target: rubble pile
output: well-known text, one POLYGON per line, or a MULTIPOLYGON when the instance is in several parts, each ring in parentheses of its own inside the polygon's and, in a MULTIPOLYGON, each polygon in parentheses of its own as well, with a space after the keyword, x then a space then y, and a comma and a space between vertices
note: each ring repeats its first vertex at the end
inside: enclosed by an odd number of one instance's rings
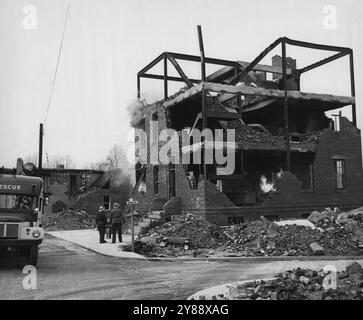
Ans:
MULTIPOLYGON (((263 126, 257 127, 252 127, 241 123, 236 121, 236 122, 229 124, 229 127, 235 129, 236 141, 240 142, 251 143, 263 143, 276 145, 284 143, 286 137, 273 135, 267 130, 263 130, 263 126)), ((290 141, 291 144, 297 143, 301 143, 307 145, 315 145, 319 143, 321 132, 316 132, 318 133, 302 134, 298 135, 298 141, 290 141)))
POLYGON ((304 139, 302 139, 301 143, 309 145, 318 144, 320 140, 320 135, 316 135, 312 134, 311 135, 307 135, 304 139))
POLYGON ((274 136, 266 132, 261 131, 245 125, 239 125, 239 126, 235 128, 235 133, 237 142, 256 143, 280 143, 284 141, 284 137, 280 136, 274 136))
POLYGON ((148 233, 139 237, 137 252, 149 256, 192 256, 196 257, 221 256, 296 256, 329 255, 333 256, 352 255, 363 255, 363 223, 362 225, 363 208, 354 210, 350 212, 341 212, 337 209, 327 208, 320 212, 314 211, 308 218, 310 225, 289 224, 281 225, 269 221, 263 217, 256 221, 250 221, 240 224, 228 226, 216 226, 209 223, 202 217, 189 214, 179 217, 173 221, 150 229, 148 233))
POLYGON ((167 256, 196 255, 200 256, 202 249, 212 248, 218 246, 219 227, 208 222, 202 217, 190 214, 187 214, 176 218, 171 221, 150 229, 147 233, 139 237, 139 238, 135 243, 135 251, 148 256, 159 257, 167 256))
POLYGON ((233 285, 229 287, 229 294, 221 299, 241 300, 239 299, 254 300, 363 300, 363 270, 359 263, 355 262, 348 266, 345 271, 337 272, 327 269, 318 271, 299 268, 279 274, 275 279, 264 281, 255 281, 239 285, 233 285))
POLYGON ((335 214, 331 211, 334 215, 318 221, 317 226, 327 225, 328 221, 332 221, 327 229, 319 228, 313 228, 301 225, 291 225, 279 226, 273 223, 269 223, 258 221, 248 223, 229 227, 221 234, 223 240, 222 242, 228 252, 237 252, 241 255, 252 256, 307 256, 315 254, 318 255, 358 255, 363 253, 360 242, 346 225, 337 225, 334 219, 335 214), (323 249, 314 249, 319 247, 323 249))
POLYGON ((333 209, 327 208, 320 212, 315 211, 311 213, 307 219, 312 222, 318 227, 323 230, 324 233, 330 235, 330 237, 340 239, 344 239, 348 245, 354 248, 358 248, 363 249, 363 207, 346 212, 340 212, 338 208, 333 209))
POLYGON ((94 221, 86 212, 81 210, 76 210, 66 209, 59 212, 47 214, 42 216, 42 222, 44 227, 48 230, 70 230, 85 229, 89 229, 94 227, 94 221))

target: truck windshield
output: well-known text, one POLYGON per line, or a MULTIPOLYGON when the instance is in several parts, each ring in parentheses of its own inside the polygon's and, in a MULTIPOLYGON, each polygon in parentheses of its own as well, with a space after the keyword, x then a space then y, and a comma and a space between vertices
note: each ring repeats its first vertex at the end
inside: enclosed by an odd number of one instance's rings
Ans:
POLYGON ((27 210, 31 210, 36 208, 37 206, 37 197, 33 196, 23 195, 1 195, 0 193, 0 209, 12 209, 27 210))

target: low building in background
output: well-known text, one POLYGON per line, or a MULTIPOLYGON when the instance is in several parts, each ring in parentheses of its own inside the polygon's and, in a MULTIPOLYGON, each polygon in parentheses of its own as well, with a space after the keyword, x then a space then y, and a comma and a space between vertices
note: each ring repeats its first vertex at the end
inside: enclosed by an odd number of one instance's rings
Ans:
POLYGON ((48 199, 48 202, 45 211, 47 213, 56 212, 63 208, 73 208, 78 197, 86 191, 94 186, 92 185, 105 174, 103 171, 80 169, 65 169, 61 166, 58 167, 54 169, 50 168, 42 168, 42 174, 44 181, 44 192, 48 199))

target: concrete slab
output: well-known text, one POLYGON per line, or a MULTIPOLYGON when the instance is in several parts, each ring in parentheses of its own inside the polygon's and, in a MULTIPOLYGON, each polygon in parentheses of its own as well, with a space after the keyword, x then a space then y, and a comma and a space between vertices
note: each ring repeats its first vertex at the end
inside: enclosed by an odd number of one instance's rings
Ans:
POLYGON ((121 258, 129 258, 146 259, 146 258, 138 254, 131 252, 122 251, 121 246, 131 242, 131 235, 127 234, 123 234, 123 243, 121 244, 117 242, 114 244, 112 244, 110 238, 105 240, 109 242, 101 245, 99 242, 99 238, 98 231, 94 229, 87 229, 85 230, 73 230, 57 231, 53 231, 45 232, 53 236, 65 240, 80 246, 84 248, 95 252, 103 255, 121 258))

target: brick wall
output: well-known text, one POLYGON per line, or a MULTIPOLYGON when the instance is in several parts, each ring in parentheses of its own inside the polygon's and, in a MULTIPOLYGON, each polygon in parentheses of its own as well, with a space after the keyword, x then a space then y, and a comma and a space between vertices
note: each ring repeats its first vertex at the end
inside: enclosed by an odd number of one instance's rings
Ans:
MULTIPOLYGON (((314 191, 303 190, 301 182, 291 173, 284 173, 277 185, 277 192, 271 194, 262 206, 248 207, 237 207, 222 193, 217 190, 215 185, 208 181, 199 182, 197 190, 191 189, 182 165, 176 165, 176 196, 180 197, 183 211, 206 215, 209 220, 221 224, 227 224, 231 218, 243 217, 247 219, 255 219, 262 215, 276 215, 280 218, 300 217, 309 213, 314 210, 321 209, 328 206, 332 207, 337 206, 343 209, 349 209, 363 205, 363 180, 360 130, 353 126, 347 119, 342 118, 342 131, 336 132, 326 128, 322 133, 313 164, 314 191), (334 161, 338 156, 346 160, 346 176, 347 190, 336 190, 336 177, 334 161)), ((155 196, 164 198, 168 201, 168 191, 169 171, 167 165, 159 165, 159 193, 154 196, 154 188, 153 165, 148 164, 146 171, 146 194, 137 194, 135 198, 139 201, 138 210, 142 212, 148 211, 155 196)), ((159 132, 166 127, 166 117, 161 104, 157 103, 146 110, 145 128, 148 136, 148 145, 150 149, 150 121, 154 112, 158 114, 158 127, 159 132)), ((162 145, 159 141, 158 151, 162 145)))

